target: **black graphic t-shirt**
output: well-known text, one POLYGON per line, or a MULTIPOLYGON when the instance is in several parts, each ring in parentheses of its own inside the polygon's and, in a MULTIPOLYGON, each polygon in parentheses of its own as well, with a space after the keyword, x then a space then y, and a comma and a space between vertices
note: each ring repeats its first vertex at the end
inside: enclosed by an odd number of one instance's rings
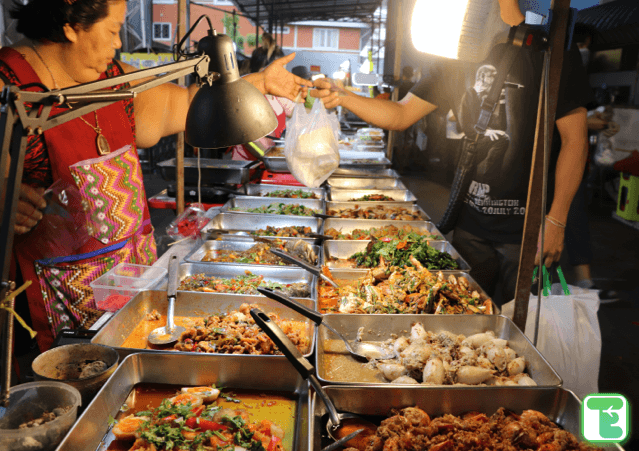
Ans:
MULTIPOLYGON (((542 53, 521 49, 509 72, 499 103, 492 116, 485 135, 480 137, 477 146, 477 164, 457 226, 484 239, 506 243, 517 243, 521 241, 534 143, 543 57, 542 53)), ((482 100, 488 93, 496 76, 500 60, 506 48, 506 43, 494 47, 487 60, 473 67, 462 67, 455 63, 443 63, 412 89, 411 93, 447 111, 452 110, 457 121, 456 129, 472 139, 482 100)), ((565 53, 556 114, 557 120, 575 109, 588 103, 592 95, 578 49, 574 48, 565 53)), ((554 172, 561 141, 555 126, 549 169, 549 207, 554 185, 554 172)))

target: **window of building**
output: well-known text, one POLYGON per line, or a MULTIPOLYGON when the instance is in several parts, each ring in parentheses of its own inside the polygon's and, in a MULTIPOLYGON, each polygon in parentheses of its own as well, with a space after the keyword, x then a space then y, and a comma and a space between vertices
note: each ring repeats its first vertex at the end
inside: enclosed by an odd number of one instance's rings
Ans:
POLYGON ((171 23, 153 23, 153 40, 172 40, 171 33, 171 23))
POLYGON ((282 28, 278 27, 276 27, 273 29, 273 33, 278 35, 282 34, 286 35, 290 33, 290 27, 286 26, 284 28, 283 26, 283 31, 282 33, 282 28))
POLYGON ((314 28, 313 33, 313 48, 324 49, 339 49, 339 30, 330 28, 314 28))

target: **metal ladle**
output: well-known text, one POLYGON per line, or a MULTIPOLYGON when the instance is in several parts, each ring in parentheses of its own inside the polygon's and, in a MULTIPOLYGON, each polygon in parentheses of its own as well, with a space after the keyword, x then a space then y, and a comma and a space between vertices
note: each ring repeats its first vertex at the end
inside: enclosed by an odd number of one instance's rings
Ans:
POLYGON ((346 348, 350 354, 359 359, 367 360, 376 359, 390 359, 395 357, 395 355, 385 350, 380 346, 372 343, 362 342, 351 342, 331 326, 323 322, 324 317, 322 314, 310 309, 286 295, 280 291, 265 287, 258 287, 257 289, 261 294, 279 302, 297 312, 310 319, 318 325, 322 325, 327 328, 341 339, 345 344, 346 348))
POLYGON ((309 382, 325 405, 329 417, 327 422, 326 429, 329 436, 337 442, 341 439, 335 435, 342 426, 344 422, 349 420, 357 423, 360 432, 364 430, 375 431, 377 426, 370 422, 355 414, 338 412, 333 403, 321 386, 314 374, 315 370, 314 366, 307 360, 274 321, 258 308, 252 308, 250 313, 256 323, 271 339, 303 378, 309 382))
POLYGON ((178 278, 178 257, 174 255, 169 259, 168 282, 167 295, 168 301, 167 318, 167 322, 166 326, 157 328, 150 333, 148 337, 148 342, 155 345, 167 345, 176 342, 186 329, 181 326, 174 325, 174 309, 177 292, 178 278))

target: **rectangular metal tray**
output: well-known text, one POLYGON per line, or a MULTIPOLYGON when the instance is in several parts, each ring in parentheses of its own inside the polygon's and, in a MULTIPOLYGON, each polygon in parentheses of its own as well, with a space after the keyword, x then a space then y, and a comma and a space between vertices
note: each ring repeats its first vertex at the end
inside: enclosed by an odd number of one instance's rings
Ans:
MULTIPOLYGON (((213 251, 225 250, 244 251, 249 249, 257 244, 255 241, 241 240, 209 240, 204 242, 201 246, 196 246, 189 254, 184 257, 184 261, 190 263, 199 263, 209 265, 226 265, 237 266, 239 263, 221 262, 212 262, 202 261, 208 252, 213 251)), ((315 266, 319 266, 321 259, 321 246, 311 245, 313 250, 318 258, 315 266)), ((268 266, 280 268, 284 266, 296 267, 288 263, 285 265, 271 265, 245 264, 249 266, 256 267, 268 266)), ((278 237, 268 237, 274 239, 278 237)))
MULTIPOLYGON (((323 264, 331 267, 346 267, 330 261, 331 258, 336 258, 340 260, 346 260, 352 255, 358 252, 364 251, 371 240, 325 240, 323 244, 323 264)), ((470 267, 467 263, 450 243, 446 241, 431 241, 429 245, 439 251, 449 253, 454 260, 458 263, 459 267, 457 270, 464 271, 470 271, 470 267)))
POLYGON ((368 230, 374 228, 380 228, 386 226, 394 226, 398 228, 405 226, 409 226, 425 234, 438 235, 442 241, 446 241, 442 234, 431 221, 405 221, 383 220, 351 219, 331 219, 324 220, 323 228, 324 232, 329 229, 333 228, 344 233, 352 233, 355 229, 364 230, 368 230))
MULTIPOLYGON (((310 299, 316 299, 316 277, 305 270, 297 267, 288 267, 284 266, 280 267, 264 265, 214 265, 206 263, 181 263, 178 272, 178 280, 181 282, 185 277, 196 274, 202 274, 224 278, 232 278, 246 274, 247 271, 256 275, 262 275, 266 281, 270 281, 284 284, 299 283, 306 283, 309 285, 310 299)), ((178 291, 178 293, 198 293, 190 291, 178 291)), ((226 295, 231 296, 240 297, 245 295, 230 294, 226 295)))
MULTIPOLYGON (((358 205, 360 208, 373 207, 380 205, 388 207, 401 207, 407 209, 413 213, 418 214, 421 220, 428 221, 431 219, 421 207, 414 203, 396 202, 345 202, 329 201, 325 203, 326 213, 330 210, 335 210, 340 211, 340 210, 353 208, 358 205)), ((357 219, 355 218, 340 218, 343 219, 357 219)), ((341 219, 337 216, 333 217, 337 219, 341 219)), ((386 221, 386 219, 382 219, 381 221, 386 221)))
MULTIPOLYGON (((392 201, 375 201, 385 204, 391 202, 395 203, 400 202, 413 203, 417 201, 416 196, 411 191, 395 189, 392 190, 370 189, 353 190, 349 189, 342 189, 338 190, 331 190, 328 195, 328 201, 345 202, 356 202, 352 199, 358 199, 368 195, 383 195, 395 199, 392 201)), ((365 203, 368 201, 356 201, 359 202, 365 203)))
MULTIPOLYGON (((526 359, 527 365, 526 371, 539 386, 562 386, 562 379, 548 362, 514 323, 507 317, 496 315, 399 315, 389 322, 388 315, 378 314, 329 314, 324 316, 324 323, 331 326, 350 340, 356 340, 359 328, 363 327, 362 341, 373 342, 382 342, 388 339, 403 336, 409 337, 411 328, 414 323, 420 322, 426 331, 438 332, 445 331, 468 336, 489 331, 494 332, 496 337, 508 340, 508 346, 526 359)), ((317 330, 316 366, 318 378, 321 382, 331 384, 370 384, 359 379, 356 372, 349 373, 348 378, 335 379, 328 373, 325 363, 326 350, 325 349, 325 340, 340 340, 328 328, 322 327, 317 330)), ((352 356, 345 354, 344 358, 357 362, 352 356)), ((387 383, 381 378, 381 383, 387 383)), ((498 387, 486 387, 492 389, 498 387)))
POLYGON ((330 190, 347 189, 406 189, 406 186, 397 178, 366 178, 356 177, 352 178, 344 177, 334 177, 332 176, 327 179, 326 183, 330 190))
POLYGON ((279 173, 284 172, 290 172, 285 157, 272 157, 264 156, 262 160, 266 169, 271 172, 279 173))
POLYGON ((296 400, 296 418, 295 435, 293 441, 295 451, 308 451, 310 415, 308 384, 294 371, 286 360, 264 359, 258 356, 210 355, 181 355, 141 353, 132 355, 123 360, 114 373, 96 395, 59 445, 57 451, 87 451, 106 450, 115 436, 110 432, 109 417, 116 417, 132 390, 137 384, 148 383, 157 383, 184 386, 212 385, 244 389, 262 390, 266 392, 277 391, 296 400))
MULTIPOLYGON (((321 200, 295 199, 281 198, 267 198, 248 196, 239 196, 230 199, 221 209, 221 212, 226 212, 234 214, 248 214, 248 212, 229 210, 232 208, 238 207, 243 208, 255 208, 265 206, 272 204, 295 204, 302 205, 308 208, 319 211, 321 213, 325 213, 325 203, 321 200)), ((267 216, 281 216, 283 215, 265 214, 267 216)), ((294 215, 284 215, 287 217, 299 217, 294 215)))
MULTIPOLYGON (((120 359, 124 359, 127 355, 137 353, 168 353, 172 355, 200 355, 199 353, 164 350, 130 348, 122 347, 127 338, 147 314, 155 310, 166 316, 168 304, 166 291, 148 291, 140 292, 115 314, 108 321, 91 340, 92 343, 109 346, 115 349, 120 354, 120 359)), ((212 314, 218 314, 239 309, 243 303, 256 304, 265 312, 276 312, 281 318, 294 319, 307 324, 307 332, 310 339, 309 350, 305 355, 312 355, 315 339, 315 323, 277 302, 260 295, 255 296, 212 293, 179 291, 175 303, 175 316, 182 316, 206 318, 212 314)), ((316 304, 314 300, 303 298, 295 298, 309 308, 314 309, 316 304)), ((266 355, 261 357, 271 360, 276 359, 285 359, 285 356, 276 356, 266 355)), ((210 357, 217 354, 205 354, 210 357)))
MULTIPOLYGON (((334 279, 339 280, 357 280, 366 276, 369 270, 360 268, 329 268, 330 272, 334 279)), ((453 270, 443 270, 442 272, 446 278, 450 275, 457 277, 463 276, 468 280, 469 284, 470 290, 478 292, 481 300, 490 299, 488 295, 470 275, 467 271, 453 270)), ((318 311, 321 311, 321 300, 318 288, 317 291, 317 307, 318 311)), ((493 310, 494 314, 500 314, 500 310, 493 302, 493 310)), ((339 315, 352 315, 350 314, 344 314, 340 313, 339 315)), ((317 280, 318 287, 321 281, 317 280)), ((437 274, 440 271, 432 271, 437 274)), ((472 315, 475 316, 483 316, 481 315, 472 315)), ((458 315, 450 315, 453 316, 460 316, 458 315)))
POLYGON ((340 159, 339 168, 347 169, 374 168, 391 168, 391 162, 388 158, 384 157, 382 158, 371 158, 349 159, 340 159))
MULTIPOLYGON (((316 188, 300 187, 284 185, 274 185, 252 184, 248 184, 246 187, 246 193, 248 196, 261 197, 267 197, 268 193, 275 191, 286 190, 301 190, 307 192, 311 192, 318 196, 319 200, 325 200, 326 196, 325 190, 322 188, 316 188)), ((268 197, 270 199, 280 199, 275 197, 268 197)))
POLYGON ((386 168, 366 167, 362 167, 344 168, 340 167, 331 174, 331 177, 366 178, 398 178, 401 176, 395 170, 386 168))
MULTIPOLYGON (((200 168, 202 183, 207 185, 212 184, 244 184, 249 182, 253 173, 260 166, 261 162, 257 161, 246 161, 213 159, 200 159, 200 168)), ((184 158, 184 179, 186 183, 197 185, 198 181, 198 158, 184 158)), ((160 169, 163 180, 172 181, 176 180, 176 158, 160 162, 157 165, 160 169)))
MULTIPOLYGON (((432 419, 445 414, 461 415, 473 411, 493 415, 501 406, 520 415, 523 410, 532 409, 541 412, 551 420, 583 441, 581 433, 581 401, 570 391, 560 387, 498 387, 489 391, 482 387, 403 387, 362 385, 360 386, 329 386, 324 389, 339 411, 386 418, 392 415, 394 410, 416 406, 424 410, 432 419)), ((312 399, 311 441, 308 450, 318 451, 331 442, 322 443, 322 438, 326 433, 325 423, 326 409, 317 396, 313 394, 312 399)), ((623 450, 619 445, 612 445, 601 449, 606 451, 623 450)))
MULTIPOLYGON (((265 229, 269 226, 276 227, 299 226, 309 227, 313 233, 322 234, 322 219, 314 217, 292 216, 279 215, 245 214, 219 213, 201 230, 201 235, 203 239, 214 239, 220 237, 224 239, 244 239, 252 241, 252 237, 248 232, 265 229)), ((320 245, 321 240, 315 239, 304 238, 305 241, 320 245)), ((285 239, 298 239, 294 238, 279 237, 285 239)), ((266 238, 272 238, 268 236, 263 236, 266 238)))

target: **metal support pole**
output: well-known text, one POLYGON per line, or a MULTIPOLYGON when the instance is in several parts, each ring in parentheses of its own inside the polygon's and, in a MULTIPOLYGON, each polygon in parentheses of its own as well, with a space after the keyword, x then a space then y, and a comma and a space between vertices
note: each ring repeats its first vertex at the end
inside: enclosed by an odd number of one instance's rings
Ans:
POLYGON ((543 160, 544 150, 544 129, 548 123, 548 142, 552 142, 557 102, 562 66, 567 24, 569 15, 570 0, 553 0, 551 6, 553 13, 553 19, 551 24, 549 41, 551 54, 550 59, 548 99, 548 118, 544 113, 543 95, 545 95, 542 85, 538 109, 538 114, 527 203, 515 298, 515 305, 513 321, 521 330, 525 330, 532 277, 539 233, 542 220, 543 160))
MULTIPOLYGON (((404 35, 404 31, 402 13, 402 4, 401 0, 394 0, 395 9, 394 7, 395 27, 394 26, 395 41, 394 63, 393 72, 394 79, 397 80, 401 77, 401 63, 404 35)), ((393 146, 398 132, 391 130, 388 135, 387 148, 387 158, 392 162, 393 152, 393 146)), ((393 91, 391 97, 392 101, 398 101, 399 89, 396 87, 393 91)), ((388 25, 385 29, 388 37, 388 25)))
POLYGON ((236 40, 236 27, 237 29, 236 20, 236 11, 237 10, 233 9, 233 41, 235 44, 236 40))
POLYGON ((255 36, 255 49, 259 48, 259 34, 260 36, 259 30, 260 24, 259 26, 260 18, 260 1, 256 0, 256 14, 255 25, 256 29, 255 36))
MULTIPOLYGON (((176 208, 178 216, 185 210, 184 185, 184 149, 185 145, 184 136, 184 132, 177 133, 176 146, 176 208)), ((180 42, 188 30, 187 17, 188 12, 187 4, 187 0, 178 0, 178 15, 177 38, 177 42, 180 42)), ((185 78, 181 77, 178 82, 181 86, 185 84, 185 78)))
POLYGON ((272 36, 273 32, 273 28, 274 12, 274 1, 272 1, 271 4, 271 8, 269 16, 268 24, 269 30, 269 32, 272 36))

